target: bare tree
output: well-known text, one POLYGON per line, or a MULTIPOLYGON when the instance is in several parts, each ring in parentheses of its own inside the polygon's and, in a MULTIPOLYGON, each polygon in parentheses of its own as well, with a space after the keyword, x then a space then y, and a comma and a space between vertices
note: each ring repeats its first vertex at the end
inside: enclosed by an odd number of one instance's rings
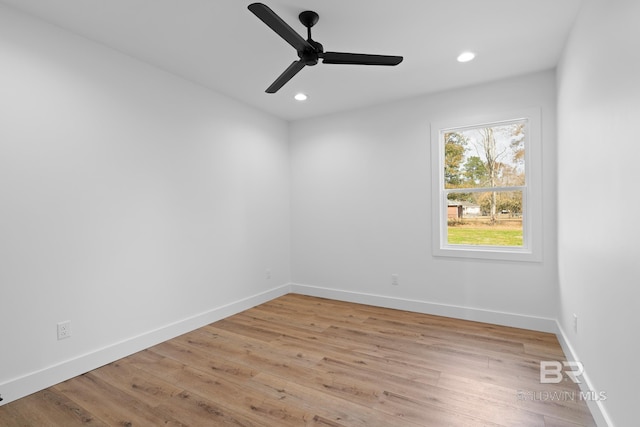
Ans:
MULTIPOLYGON (((497 153, 496 141, 494 133, 494 128, 489 127, 478 129, 478 131, 481 136, 482 152, 485 162, 486 171, 487 171, 488 186, 492 188, 497 186, 497 180, 499 165, 498 159, 504 152, 497 153)), ((496 218, 497 194, 494 190, 491 194, 490 207, 490 223, 495 225, 496 218)))

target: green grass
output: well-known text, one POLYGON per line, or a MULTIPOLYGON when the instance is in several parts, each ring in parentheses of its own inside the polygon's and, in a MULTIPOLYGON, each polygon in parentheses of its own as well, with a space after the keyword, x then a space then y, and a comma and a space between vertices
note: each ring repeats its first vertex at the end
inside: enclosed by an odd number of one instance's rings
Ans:
POLYGON ((478 245, 493 246, 514 246, 519 247, 523 246, 523 234, 521 229, 502 229, 498 227, 484 227, 480 228, 464 227, 454 227, 448 226, 448 244, 478 245))

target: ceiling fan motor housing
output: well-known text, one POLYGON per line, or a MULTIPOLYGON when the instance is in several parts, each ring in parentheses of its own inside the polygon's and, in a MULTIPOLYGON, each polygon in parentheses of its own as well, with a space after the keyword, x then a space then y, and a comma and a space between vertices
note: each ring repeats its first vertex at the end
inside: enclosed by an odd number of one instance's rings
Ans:
POLYGON ((301 60, 305 65, 310 66, 316 65, 318 63, 318 59, 319 57, 317 52, 313 50, 303 50, 305 51, 300 51, 299 50, 298 55, 301 60))

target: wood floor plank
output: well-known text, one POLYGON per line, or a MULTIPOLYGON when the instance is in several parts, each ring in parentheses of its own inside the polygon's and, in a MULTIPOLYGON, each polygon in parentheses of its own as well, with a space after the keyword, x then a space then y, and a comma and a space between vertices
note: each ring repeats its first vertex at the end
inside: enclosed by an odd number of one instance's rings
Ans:
POLYGON ((157 425, 178 426, 182 425, 177 420, 164 416, 155 409, 137 399, 111 383, 103 381, 94 374, 90 372, 52 387, 58 392, 67 396, 72 400, 78 403, 97 418, 109 425, 133 426, 138 425, 157 425))
POLYGON ((331 426, 335 427, 370 426, 463 426, 592 427, 596 425, 575 383, 564 381, 558 384, 540 384, 539 372, 541 360, 566 360, 556 337, 552 334, 293 294, 288 294, 132 355, 32 395, 0 407, 0 426, 145 426, 150 425, 219 426, 331 426))
MULTIPOLYGON (((398 425, 398 416, 372 410, 368 405, 364 406, 336 395, 323 387, 315 387, 306 382, 293 382, 281 377, 266 373, 260 373, 253 381, 254 385, 265 394, 275 393, 291 405, 303 408, 313 416, 311 425, 352 426, 387 426, 398 425)), ((422 425, 405 420, 400 424, 409 427, 422 425)))
POLYGON ((5 426, 99 426, 108 426, 104 422, 98 419, 89 411, 62 393, 52 389, 47 389, 1 407, 0 408, 0 425, 5 426))
POLYGON ((468 330, 462 330, 448 329, 442 326, 419 324, 412 324, 398 320, 395 321, 383 320, 373 317, 367 320, 367 325, 375 325, 374 329, 385 335, 394 335, 400 331, 405 334, 409 332, 413 332, 418 335, 418 339, 427 343, 456 343, 461 347, 469 347, 475 354, 482 350, 491 351, 497 351, 503 353, 520 353, 524 352, 524 346, 522 342, 495 336, 488 332, 487 328, 482 328, 472 323, 468 330))
POLYGON ((229 410, 207 397, 204 397, 192 392, 187 391, 183 391, 158 407, 158 412, 179 420, 186 426, 265 426, 262 423, 258 424, 253 422, 245 416, 237 414, 229 410))
POLYGON ((579 427, 585 425, 581 423, 576 423, 570 422, 566 420, 562 420, 551 417, 545 416, 545 427, 579 427))
POLYGON ((272 344, 288 353, 295 352, 300 355, 306 355, 310 354, 316 359, 318 363, 332 361, 349 366, 352 372, 356 373, 361 370, 374 372, 380 376, 392 376, 403 381, 411 381, 434 385, 439 381, 440 371, 421 365, 412 364, 405 360, 397 360, 373 356, 368 354, 345 351, 326 342, 319 343, 315 340, 296 339, 289 337, 284 337, 272 344))
POLYGON ((92 374, 104 382, 112 385, 124 392, 129 394, 137 400, 145 403, 150 407, 154 407, 170 399, 174 396, 182 391, 182 389, 159 377, 148 373, 141 369, 135 367, 129 359, 125 359, 120 361, 109 364, 93 371, 92 374))

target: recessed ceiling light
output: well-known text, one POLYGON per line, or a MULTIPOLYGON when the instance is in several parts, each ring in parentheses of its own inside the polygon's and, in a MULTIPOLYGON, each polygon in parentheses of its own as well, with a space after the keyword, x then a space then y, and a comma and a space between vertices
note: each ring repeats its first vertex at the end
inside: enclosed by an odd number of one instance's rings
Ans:
POLYGON ((475 53, 466 51, 468 52, 466 52, 461 53, 457 58, 457 61, 460 62, 468 62, 474 59, 475 57, 475 53))
POLYGON ((298 93, 293 97, 298 101, 303 101, 307 100, 308 96, 306 94, 302 93, 298 93))

